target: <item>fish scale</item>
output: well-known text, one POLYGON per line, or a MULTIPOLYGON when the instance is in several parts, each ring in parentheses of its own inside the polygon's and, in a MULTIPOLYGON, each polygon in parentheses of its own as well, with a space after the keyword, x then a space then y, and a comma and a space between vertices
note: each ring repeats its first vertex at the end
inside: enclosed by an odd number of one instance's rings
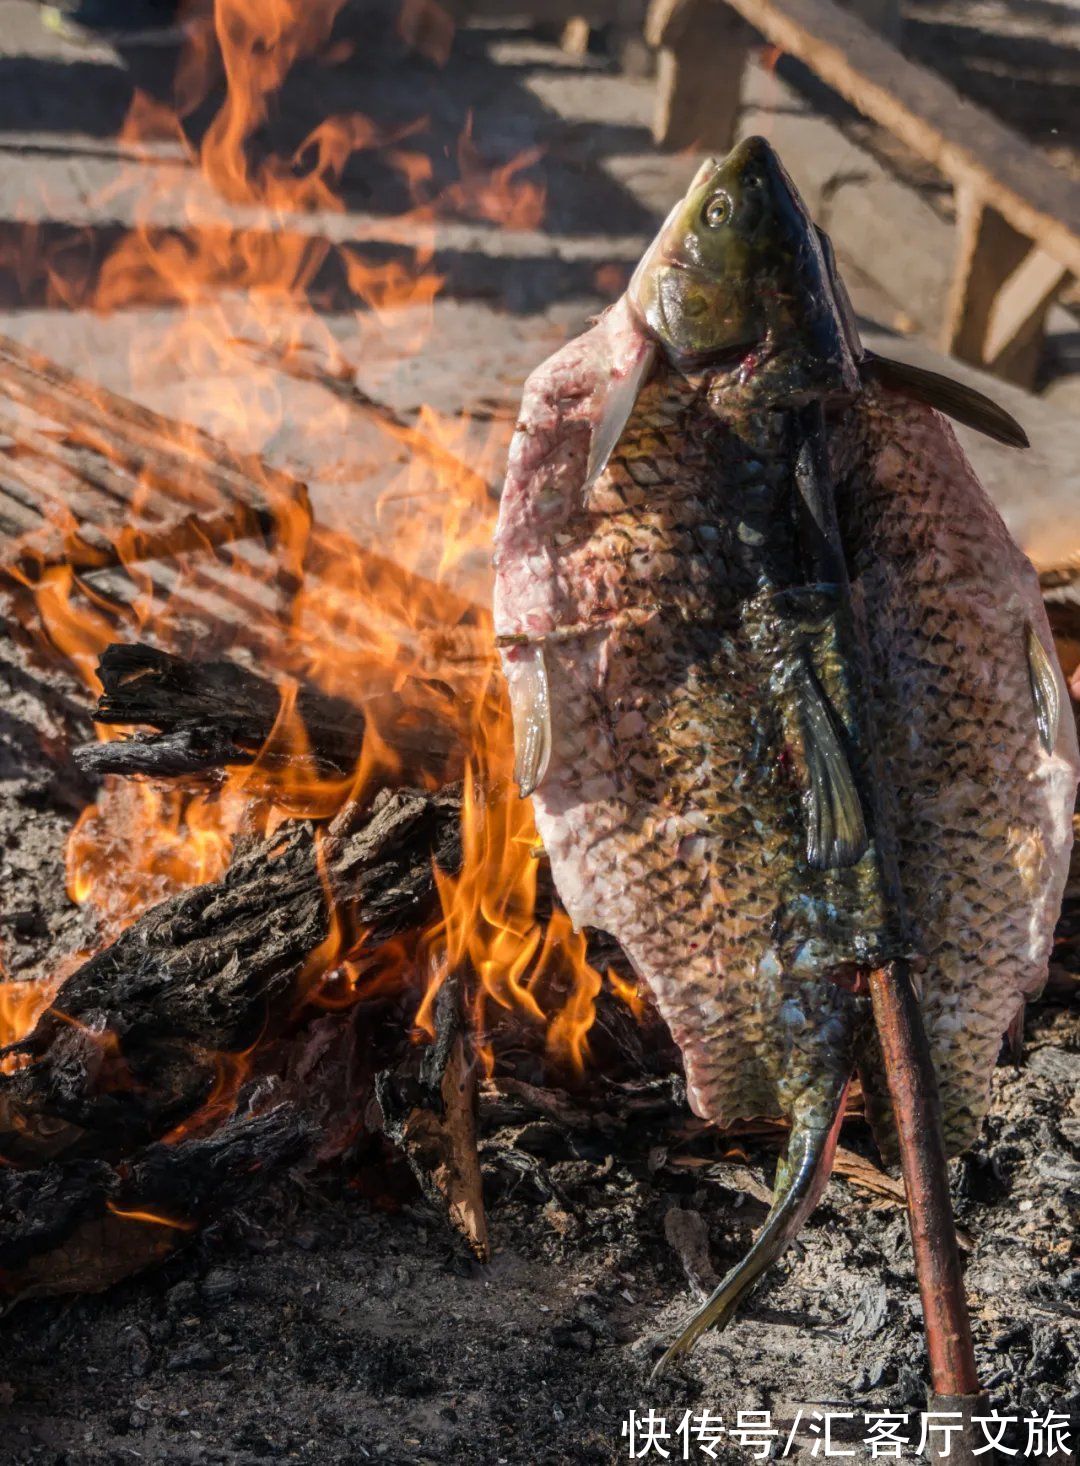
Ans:
MULTIPOLYGON (((868 392, 837 447, 838 502, 856 597, 865 609, 876 740, 893 810, 906 915, 923 970, 923 1010, 940 1091, 946 1146, 954 1154, 973 1141, 988 1105, 990 1080, 1003 1034, 1022 1006, 1043 987, 1069 844, 1068 819, 1075 780, 1075 734, 1066 715, 1053 754, 1035 736, 1025 633, 1032 626, 1050 646, 1037 578, 977 482, 950 429, 929 410, 881 392, 868 392)), ((880 1061, 872 1051, 861 1070, 879 1142, 891 1157, 895 1147, 880 1061)))
POLYGON ((511 450, 496 537, 495 625, 511 700, 521 792, 531 794, 556 886, 572 920, 613 934, 649 987, 684 1056, 691 1105, 716 1124, 769 1115, 791 1123, 768 1219, 747 1257, 730 1272, 664 1357, 687 1350, 705 1327, 725 1322, 747 1289, 797 1232, 826 1185, 850 1076, 857 1064, 881 1152, 896 1152, 885 1075, 864 992, 873 969, 913 965, 951 1153, 972 1141, 984 1112, 1000 1036, 1043 981, 1068 862, 1078 764, 1076 733, 1033 570, 1009 538, 936 406, 1008 444, 1027 441, 1009 414, 967 387, 863 352, 831 251, 767 142, 748 139, 723 163, 707 160, 639 266, 624 298, 529 377, 511 450))
POLYGON ((783 765, 785 737, 769 685, 775 630, 768 585, 791 574, 792 544, 777 544, 776 520, 790 514, 792 462, 782 413, 745 414, 734 431, 722 391, 715 402, 708 394, 724 377, 690 376, 662 367, 643 392, 604 474, 549 527, 553 622, 585 631, 547 643, 545 657, 553 714, 551 772, 538 796, 539 825, 573 920, 613 932, 653 990, 685 1058, 691 1101, 698 1113, 719 1122, 833 1103, 848 1076, 861 1001, 821 978, 827 969, 856 957, 880 958, 881 915, 872 855, 853 871, 807 871, 799 789, 783 765))

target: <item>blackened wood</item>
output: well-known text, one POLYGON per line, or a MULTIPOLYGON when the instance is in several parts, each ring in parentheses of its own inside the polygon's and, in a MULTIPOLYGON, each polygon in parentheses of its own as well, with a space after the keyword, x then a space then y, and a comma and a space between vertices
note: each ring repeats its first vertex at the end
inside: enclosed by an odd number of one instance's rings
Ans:
POLYGON ((216 773, 229 766, 250 764, 254 756, 250 750, 243 747, 224 729, 185 727, 168 733, 158 734, 137 733, 129 737, 80 745, 72 751, 73 760, 80 773, 95 778, 111 774, 156 779, 178 779, 216 773))
POLYGON ((459 973, 452 973, 443 979, 434 1003, 435 1035, 433 1043, 411 1055, 414 1061, 376 1075, 375 1092, 382 1110, 386 1134, 402 1149, 424 1193, 438 1206, 445 1209, 479 1261, 489 1261, 490 1251, 477 1146, 477 1062, 465 1010, 465 982, 459 973))
MULTIPOLYGON (((92 774, 113 773, 167 778, 189 775, 252 762, 268 740, 281 709, 282 691, 274 681, 232 661, 192 662, 142 643, 110 645, 100 658, 97 670, 103 691, 93 716, 99 724, 148 725, 159 733, 75 748, 73 758, 81 771, 92 774)), ((295 712, 303 724, 311 756, 325 770, 345 775, 358 763, 369 716, 383 739, 400 757, 405 779, 444 773, 453 745, 452 733, 403 696, 370 698, 362 706, 330 695, 304 683, 297 690, 295 712)), ((284 749, 265 751, 264 762, 271 767, 287 762, 291 755, 284 749)))
POLYGON ((78 1160, 53 1163, 34 1171, 0 1170, 0 1294, 18 1298, 70 1292, 99 1292, 167 1255, 211 1217, 265 1185, 271 1176, 307 1155, 312 1140, 311 1125, 294 1106, 282 1104, 257 1116, 232 1115, 211 1137, 152 1145, 121 1169, 99 1161, 78 1160))
POLYGON ((166 1132, 203 1104, 219 1073, 218 1054, 236 1054, 283 1031, 304 997, 303 986, 344 953, 376 947, 393 935, 419 926, 437 903, 432 863, 452 872, 460 863, 460 792, 451 787, 432 795, 409 789, 379 797, 368 812, 349 805, 325 832, 295 821, 241 851, 221 881, 188 890, 146 913, 111 945, 69 976, 30 1035, 9 1049, 30 1056, 28 1066, 0 1077, 0 1153, 22 1165, 61 1155, 120 1156, 166 1132), (331 932, 327 893, 334 907, 334 953, 323 946, 331 932))

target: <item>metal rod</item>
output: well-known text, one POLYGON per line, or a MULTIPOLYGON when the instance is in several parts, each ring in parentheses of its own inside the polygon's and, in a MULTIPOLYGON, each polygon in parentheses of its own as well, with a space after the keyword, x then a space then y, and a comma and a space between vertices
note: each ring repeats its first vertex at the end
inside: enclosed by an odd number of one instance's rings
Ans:
POLYGON ((915 1266, 923 1309, 932 1387, 936 1395, 958 1397, 978 1395, 979 1385, 950 1194, 937 1083, 918 1000, 907 962, 895 961, 870 973, 871 999, 898 1136, 915 1266))

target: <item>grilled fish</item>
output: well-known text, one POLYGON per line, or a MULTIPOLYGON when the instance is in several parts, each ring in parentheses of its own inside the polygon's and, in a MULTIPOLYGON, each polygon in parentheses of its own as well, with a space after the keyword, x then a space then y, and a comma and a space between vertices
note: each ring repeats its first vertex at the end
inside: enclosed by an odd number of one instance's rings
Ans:
POLYGON ((868 1017, 867 972, 890 959, 914 959, 951 1154, 971 1143, 983 1116, 1000 1039, 1019 1009, 1042 986, 1068 861, 1078 765, 1076 734, 1034 573, 982 491, 941 411, 1019 446, 1024 433, 1004 411, 963 386, 865 354, 830 248, 768 143, 750 138, 721 163, 708 159, 648 250, 623 298, 529 377, 512 449, 496 535, 495 625, 513 708, 519 789, 531 797, 557 888, 573 920, 613 934, 649 987, 683 1054, 692 1109, 717 1125, 759 1116, 785 1117, 791 1130, 765 1229, 668 1353, 684 1351, 708 1325, 725 1323, 748 1288, 798 1231, 826 1185, 850 1079, 859 1072, 881 1151, 895 1147, 880 1056, 868 1017))

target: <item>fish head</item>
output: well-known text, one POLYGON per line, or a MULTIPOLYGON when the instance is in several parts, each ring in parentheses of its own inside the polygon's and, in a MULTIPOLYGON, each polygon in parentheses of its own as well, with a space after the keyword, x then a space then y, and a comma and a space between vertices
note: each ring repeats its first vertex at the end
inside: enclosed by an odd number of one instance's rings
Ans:
POLYGON ((741 142, 722 160, 708 158, 697 171, 685 196, 676 204, 634 273, 628 291, 629 305, 640 323, 677 365, 697 367, 728 357, 775 363, 781 358, 794 396, 827 395, 828 382, 846 392, 856 386, 853 343, 839 284, 821 236, 776 152, 764 138, 752 137, 741 142), (806 390, 815 380, 823 391, 806 390))

